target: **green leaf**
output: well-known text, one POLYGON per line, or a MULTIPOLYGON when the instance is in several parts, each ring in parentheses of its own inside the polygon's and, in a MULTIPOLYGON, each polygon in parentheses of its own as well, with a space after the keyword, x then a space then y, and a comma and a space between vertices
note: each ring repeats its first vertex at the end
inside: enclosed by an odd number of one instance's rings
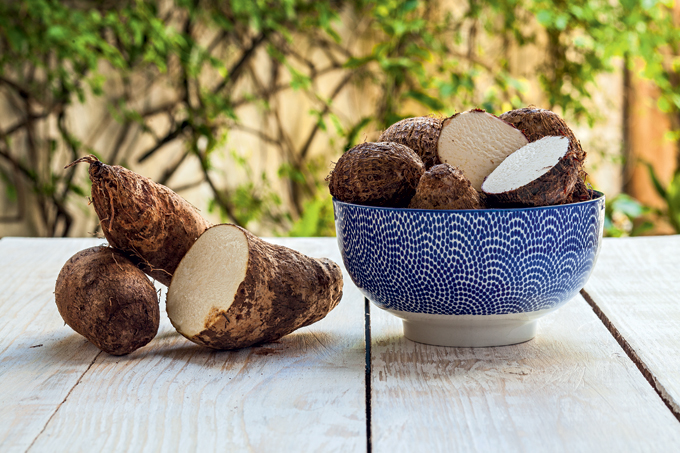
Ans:
POLYGON ((621 194, 613 200, 611 204, 613 211, 617 211, 623 214, 632 219, 638 218, 649 210, 642 205, 642 204, 633 198, 625 194, 621 194))
POLYGON ((553 20, 553 15, 550 11, 544 10, 540 10, 536 15, 536 17, 540 25, 547 27, 551 25, 553 20))
POLYGON ((676 233, 680 233, 680 171, 677 171, 668 187, 666 199, 668 207, 668 212, 670 221, 676 232, 676 233))
POLYGON ((373 54, 365 57, 360 58, 350 57, 343 65, 344 68, 349 69, 355 69, 364 66, 370 62, 376 60, 376 58, 373 54))
POLYGON ((444 105, 442 101, 427 94, 421 91, 410 90, 404 93, 403 97, 413 99, 417 101, 423 105, 430 108, 430 109, 439 111, 443 109, 444 105))
POLYGON ((61 40, 65 39, 67 35, 67 31, 64 27, 57 25, 48 28, 46 35, 49 38, 53 40, 61 40))
POLYGON ((667 197, 667 191, 663 186, 658 178, 655 170, 651 163, 643 161, 640 161, 647 167, 649 176, 657 193, 661 198, 666 199, 667 197))

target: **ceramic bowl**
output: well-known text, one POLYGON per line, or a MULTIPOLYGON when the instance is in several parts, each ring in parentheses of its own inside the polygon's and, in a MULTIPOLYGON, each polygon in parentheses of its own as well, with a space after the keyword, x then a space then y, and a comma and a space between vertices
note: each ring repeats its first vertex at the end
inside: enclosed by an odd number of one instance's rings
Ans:
POLYGON ((354 283, 372 303, 403 320, 404 335, 411 340, 429 344, 466 347, 497 346, 523 342, 535 337, 538 318, 556 309, 574 297, 585 284, 596 262, 603 233, 605 196, 597 192, 594 200, 572 204, 533 208, 468 210, 422 210, 372 207, 333 201, 338 242, 345 266, 354 283))

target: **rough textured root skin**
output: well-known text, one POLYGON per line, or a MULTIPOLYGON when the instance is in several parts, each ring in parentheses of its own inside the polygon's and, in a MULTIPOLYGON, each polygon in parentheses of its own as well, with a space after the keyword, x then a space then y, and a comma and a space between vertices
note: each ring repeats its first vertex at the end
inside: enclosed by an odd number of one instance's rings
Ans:
POLYGON ((418 154, 427 169, 440 163, 437 151, 437 145, 444 118, 428 117, 415 117, 404 119, 394 124, 384 131, 378 140, 380 142, 392 142, 404 145, 410 148, 418 154))
POLYGON ((479 194, 472 186, 470 182, 461 171, 448 164, 439 164, 431 168, 423 174, 417 187, 416 192, 408 207, 416 209, 480 209, 482 205, 479 194))
POLYGON ((425 170, 423 162, 417 154, 407 146, 391 142, 381 142, 375 143, 369 142, 360 144, 349 150, 341 157, 328 177, 330 193, 337 199, 344 202, 375 206, 398 207, 406 207, 415 193, 419 180, 425 170))
POLYGON ((75 162, 86 162, 90 163, 89 174, 92 184, 92 199, 103 233, 111 246, 122 251, 147 274, 167 286, 169 285, 174 271, 184 255, 195 241, 210 225, 191 204, 168 188, 120 166, 110 166, 102 163, 92 156, 87 156, 75 162))
POLYGON ((564 202, 564 204, 576 203, 591 200, 593 195, 592 196, 592 191, 588 188, 588 184, 580 178, 578 178, 573 190, 569 195, 564 202))
POLYGON ((533 207, 563 204, 573 191, 579 179, 578 174, 581 164, 573 153, 568 152, 549 172, 523 186, 511 191, 496 194, 485 192, 486 197, 489 207, 509 208, 514 207, 533 207))
MULTIPOLYGON (((563 119, 555 113, 549 110, 533 108, 521 108, 503 113, 499 118, 513 125, 525 134, 530 143, 547 136, 564 136, 570 139, 570 146, 569 151, 573 153, 581 167, 586 159, 586 154, 571 130, 563 119)), ((579 172, 582 179, 586 177, 580 167, 579 172)))
POLYGON ((122 355, 127 354, 149 343, 155 336, 158 330, 160 317, 157 293, 149 278, 120 252, 109 247, 92 247, 79 252, 69 259, 60 272, 55 286, 55 300, 60 314, 68 325, 102 350, 113 355, 122 355))
POLYGON ((199 344, 218 349, 236 349, 276 340, 300 328, 319 321, 338 305, 342 297, 343 279, 340 267, 334 262, 326 258, 318 259, 306 256, 289 248, 268 243, 239 227, 232 225, 219 225, 212 228, 237 227, 245 234, 248 241, 249 257, 246 277, 238 288, 234 302, 226 312, 215 310, 206 323, 206 329, 189 340, 199 344))

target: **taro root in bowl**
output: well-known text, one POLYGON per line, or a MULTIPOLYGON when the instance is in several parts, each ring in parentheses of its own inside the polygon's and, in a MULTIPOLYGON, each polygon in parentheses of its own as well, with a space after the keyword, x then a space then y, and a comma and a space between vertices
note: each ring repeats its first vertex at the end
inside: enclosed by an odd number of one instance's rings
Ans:
POLYGON ((377 306, 403 319, 405 337, 415 341, 434 345, 469 347, 510 345, 532 339, 536 335, 537 320, 572 299, 587 282, 596 261, 603 232, 605 196, 595 191, 592 201, 543 207, 506 209, 448 210, 401 209, 357 205, 334 200, 336 227, 339 246, 346 269, 357 287, 377 306))

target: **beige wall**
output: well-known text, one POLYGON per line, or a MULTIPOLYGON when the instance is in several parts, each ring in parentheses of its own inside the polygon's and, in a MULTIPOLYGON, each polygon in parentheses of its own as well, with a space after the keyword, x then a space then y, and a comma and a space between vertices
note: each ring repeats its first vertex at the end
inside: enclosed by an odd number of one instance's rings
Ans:
MULTIPOLYGON (((601 120, 591 129, 568 118, 588 155, 587 165, 592 183, 610 196, 621 189, 621 164, 615 160, 620 155, 622 143, 622 76, 619 72, 601 77, 599 86, 593 94, 593 107, 600 112, 601 120)), ((215 159, 215 176, 222 186, 232 188, 245 181, 245 173, 233 163, 230 153, 234 152, 247 157, 256 176, 265 171, 276 191, 285 195, 284 182, 277 179, 277 170, 282 162, 282 156, 277 148, 246 132, 234 129, 229 131, 227 140, 215 159)), ((75 103, 69 110, 68 124, 87 147, 95 148, 105 156, 110 155, 122 126, 110 118, 104 98, 88 97, 84 104, 75 103)), ((152 137, 142 133, 138 126, 133 126, 119 151, 136 171, 153 179, 158 179, 167 163, 179 158, 184 148, 179 139, 142 164, 137 164, 137 158, 154 143, 152 137)), ((305 140, 316 119, 307 113, 315 105, 304 93, 286 89, 271 104, 285 120, 285 133, 297 147, 305 140)), ((340 118, 349 120, 372 114, 378 102, 378 93, 364 88, 351 85, 342 91, 332 105, 340 118)), ((546 107, 536 84, 534 69, 543 56, 535 49, 512 50, 511 63, 515 72, 527 79, 529 88, 526 98, 526 103, 546 107)), ((161 83, 155 83, 151 89, 146 88, 142 76, 132 82, 133 96, 139 108, 150 108, 165 103, 174 94, 161 83)), ((91 234, 97 223, 92 208, 87 206, 87 200, 75 195, 70 202, 78 216, 70 235, 83 236, 91 234)), ((30 212, 19 222, 0 224, 0 236, 20 235, 44 235, 35 212, 30 212)), ((340 141, 329 147, 329 139, 334 135, 331 124, 328 131, 319 133, 313 143, 311 155, 324 157, 329 167, 340 155, 340 141)), ((206 183, 181 191, 181 195, 200 209, 213 222, 220 222, 218 215, 208 213, 208 204, 211 197, 210 189, 206 183)), ((180 188, 201 179, 200 169, 195 159, 188 159, 167 184, 172 188, 180 188)), ((237 111, 243 124, 253 129, 267 124, 266 112, 260 107, 248 106, 237 111)), ((337 71, 323 77, 317 82, 322 95, 328 96, 343 74, 337 71)), ((16 119, 8 108, 4 93, 0 95, 0 125, 12 124, 16 119)), ((164 134, 170 124, 162 114, 149 119, 149 126, 158 134, 164 134)), ((107 97, 114 98, 122 92, 122 83, 113 79, 106 86, 107 97)), ((67 153, 61 149, 52 170, 59 171, 70 159, 67 153)), ((45 120, 41 126, 44 138, 56 135, 55 125, 45 120)), ((268 71, 266 58, 261 53, 258 67, 262 80, 266 81, 268 71)), ((368 128, 359 139, 375 140, 379 132, 368 128)), ((82 164, 78 171, 79 182, 86 181, 86 165, 82 164)), ((262 235, 271 234, 271 230, 253 225, 255 232, 262 235)), ((430 113, 420 107, 411 104, 409 111, 422 114, 430 113)), ((499 51, 490 43, 481 43, 490 54, 499 51)), ((11 211, 12 207, 6 205, 0 196, 0 212, 11 211)), ((355 42, 354 46, 367 48, 373 43, 355 42)), ((325 57, 314 55, 322 67, 325 57)), ((353 31, 344 30, 348 37, 353 31)))

